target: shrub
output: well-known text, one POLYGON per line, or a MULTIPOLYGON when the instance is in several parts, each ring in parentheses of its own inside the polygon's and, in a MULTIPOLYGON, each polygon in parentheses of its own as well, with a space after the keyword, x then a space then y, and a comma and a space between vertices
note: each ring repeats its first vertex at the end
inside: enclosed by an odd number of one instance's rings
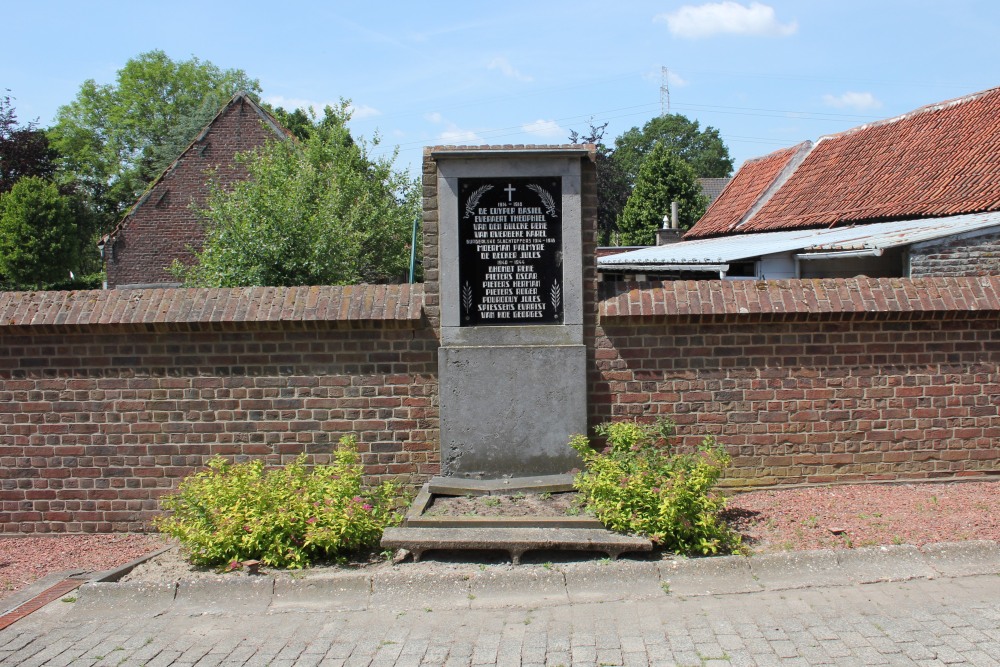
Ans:
POLYGON ((362 470, 354 438, 346 435, 340 442, 332 464, 306 467, 304 454, 294 462, 276 469, 265 470, 262 459, 233 465, 222 458, 211 459, 206 470, 182 480, 178 494, 164 498, 163 508, 172 512, 156 521, 158 529, 179 539, 193 564, 213 566, 255 559, 273 567, 303 568, 317 559, 337 558, 359 549, 376 545, 385 527, 396 522, 398 518, 392 507, 396 490, 392 484, 385 483, 367 493, 362 490, 362 470))
POLYGON ((712 490, 729 461, 728 453, 709 435, 695 452, 672 453, 669 440, 673 433, 673 423, 661 419, 655 426, 631 422, 617 422, 597 427, 598 434, 607 437, 607 447, 601 452, 594 450, 586 436, 575 435, 569 445, 583 456, 585 467, 573 482, 584 498, 587 506, 610 530, 646 536, 663 548, 679 553, 704 555, 731 551, 739 547, 739 536, 719 517, 727 500, 712 490))

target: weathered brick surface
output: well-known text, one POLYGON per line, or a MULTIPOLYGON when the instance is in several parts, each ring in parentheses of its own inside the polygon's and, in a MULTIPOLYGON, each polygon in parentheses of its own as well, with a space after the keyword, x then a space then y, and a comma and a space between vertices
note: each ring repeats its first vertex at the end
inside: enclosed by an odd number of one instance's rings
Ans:
POLYGON ((958 476, 1000 471, 998 440, 1000 436, 1000 304, 997 278, 943 278, 918 281, 864 279, 770 283, 668 283, 663 285, 625 286, 602 302, 597 345, 597 377, 591 386, 592 419, 668 416, 676 420, 684 445, 695 445, 703 435, 714 435, 735 457, 728 484, 749 485, 958 476))
POLYGON ((437 472, 437 343, 431 331, 411 313, 419 313, 420 298, 399 300, 409 285, 372 288, 305 288, 274 290, 165 290, 30 294, 4 295, 0 308, 0 527, 5 532, 142 530, 154 515, 158 497, 213 456, 262 457, 275 464, 305 452, 314 461, 325 462, 341 434, 356 433, 369 479, 394 478, 414 485, 437 472), (33 306, 46 300, 62 304, 33 311, 33 306), (81 307, 103 299, 103 310, 81 307), (238 315, 247 303, 259 309, 238 315), (134 315, 124 315, 123 304, 133 307, 134 315), (255 305, 248 296, 262 296, 255 305))
POLYGON ((910 249, 910 272, 912 277, 942 276, 1000 275, 1000 233, 981 236, 947 239, 935 244, 921 244, 910 249))
POLYGON ((273 118, 269 118, 253 101, 242 95, 237 95, 220 113, 212 123, 149 189, 112 233, 105 255, 108 286, 160 284, 178 282, 167 269, 175 259, 187 264, 193 260, 190 248, 199 249, 204 239, 204 227, 193 207, 203 207, 209 190, 208 183, 213 178, 224 188, 246 177, 246 168, 233 160, 235 155, 261 146, 268 140, 282 136, 273 118))

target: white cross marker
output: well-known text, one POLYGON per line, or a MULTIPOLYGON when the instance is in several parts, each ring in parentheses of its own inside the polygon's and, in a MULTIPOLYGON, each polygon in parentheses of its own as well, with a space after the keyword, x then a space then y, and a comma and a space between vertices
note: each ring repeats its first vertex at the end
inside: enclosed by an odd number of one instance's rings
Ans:
POLYGON ((517 189, 510 184, 508 184, 507 188, 503 189, 508 193, 508 202, 512 202, 512 196, 513 192, 517 189))

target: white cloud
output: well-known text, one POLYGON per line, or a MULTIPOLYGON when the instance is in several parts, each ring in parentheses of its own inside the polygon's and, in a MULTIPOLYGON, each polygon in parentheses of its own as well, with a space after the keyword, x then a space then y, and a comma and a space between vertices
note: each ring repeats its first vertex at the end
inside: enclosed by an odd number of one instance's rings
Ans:
POLYGON ((654 21, 666 22, 671 33, 679 37, 694 39, 720 34, 732 34, 766 36, 787 36, 795 33, 799 27, 796 21, 783 24, 779 22, 772 7, 758 2, 752 2, 748 7, 731 0, 727 0, 722 2, 683 6, 675 12, 655 16, 654 21))
POLYGON ((352 116, 355 120, 373 117, 382 114, 379 110, 373 107, 366 105, 356 105, 352 103, 349 106, 349 110, 352 116))
POLYGON ((823 101, 826 105, 837 108, 848 108, 858 110, 868 110, 880 108, 883 104, 874 95, 868 92, 846 92, 840 95, 827 94, 823 96, 823 101))
POLYGON ((482 138, 473 131, 462 129, 452 123, 448 123, 445 130, 440 133, 439 140, 447 144, 466 144, 481 145, 486 143, 482 138))
POLYGON ((499 70, 504 76, 525 82, 532 81, 532 77, 521 73, 516 69, 503 57, 495 57, 488 65, 488 69, 494 70, 499 70))
POLYGON ((566 138, 569 133, 554 121, 540 119, 523 125, 522 130, 526 133, 547 139, 566 138))
POLYGON ((444 124, 444 129, 438 134, 438 140, 445 144, 459 144, 482 145, 487 143, 475 132, 471 130, 462 129, 453 122, 445 118, 438 112, 431 112, 424 115, 424 119, 433 124, 437 125, 444 124))

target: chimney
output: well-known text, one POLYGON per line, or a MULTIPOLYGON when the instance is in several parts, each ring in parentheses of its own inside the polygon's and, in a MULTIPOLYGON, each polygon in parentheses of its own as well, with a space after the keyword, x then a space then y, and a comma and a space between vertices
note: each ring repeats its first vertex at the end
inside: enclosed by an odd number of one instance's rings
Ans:
POLYGON ((656 236, 656 245, 659 246, 676 243, 681 241, 682 230, 679 229, 678 212, 678 202, 674 200, 671 204, 671 212, 669 216, 664 215, 663 222, 663 228, 658 230, 656 236))

